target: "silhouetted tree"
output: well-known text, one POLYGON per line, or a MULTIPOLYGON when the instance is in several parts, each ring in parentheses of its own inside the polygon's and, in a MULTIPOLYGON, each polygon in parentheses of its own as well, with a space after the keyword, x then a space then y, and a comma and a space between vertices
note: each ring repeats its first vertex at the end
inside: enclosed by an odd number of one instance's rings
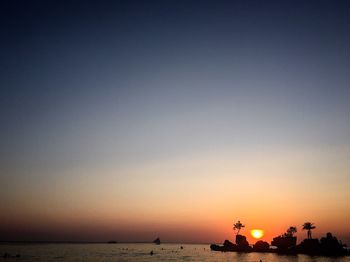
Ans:
POLYGON ((238 235, 241 229, 245 227, 245 225, 243 225, 238 219, 238 222, 234 223, 233 228, 234 231, 238 230, 237 231, 236 235, 238 235))
POLYGON ((308 239, 312 239, 311 230, 317 228, 313 225, 315 224, 310 222, 306 222, 303 224, 303 228, 301 229, 306 230, 307 230, 307 235, 308 239))
POLYGON ((293 235, 297 232, 297 228, 293 226, 290 226, 287 230, 287 231, 284 235, 287 237, 293 237, 293 235))

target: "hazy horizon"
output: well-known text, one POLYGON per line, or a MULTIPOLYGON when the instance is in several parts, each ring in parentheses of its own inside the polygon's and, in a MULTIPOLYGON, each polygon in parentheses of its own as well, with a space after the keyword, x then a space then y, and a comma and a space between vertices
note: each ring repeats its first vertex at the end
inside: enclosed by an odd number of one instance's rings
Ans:
POLYGON ((265 230, 264 240, 269 242, 291 226, 298 226, 298 242, 307 236, 300 226, 307 221, 315 223, 314 237, 320 237, 331 231, 338 239, 350 245, 350 78, 350 4, 346 1, 132 1, 5 1, 1 3, 0 116, 0 240, 36 241, 40 240, 67 241, 151 241, 158 236, 165 242, 220 243, 235 236, 232 227, 234 221, 241 220, 247 227, 241 232, 247 236, 250 243, 256 242, 249 234, 249 229, 258 228, 265 230))

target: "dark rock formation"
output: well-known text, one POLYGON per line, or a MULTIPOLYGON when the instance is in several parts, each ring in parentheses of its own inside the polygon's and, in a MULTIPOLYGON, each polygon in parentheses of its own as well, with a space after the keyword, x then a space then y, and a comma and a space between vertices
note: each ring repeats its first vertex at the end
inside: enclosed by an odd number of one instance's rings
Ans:
POLYGON ((236 247, 237 246, 228 240, 225 240, 223 244, 223 248, 224 247, 226 251, 234 251, 236 247))
POLYGON ((216 244, 211 244, 210 247, 211 250, 214 251, 225 251, 223 246, 220 246, 216 244))
POLYGON ((220 251, 224 252, 229 251, 237 251, 237 246, 228 240, 225 240, 223 244, 223 246, 218 245, 214 244, 210 245, 210 249, 214 251, 220 251))
POLYGON ((231 251, 244 252, 248 252, 252 251, 252 249, 247 241, 245 236, 239 235, 237 235, 236 238, 236 244, 234 244, 228 240, 225 240, 222 246, 214 244, 213 244, 210 246, 211 250, 216 251, 224 251, 222 252, 231 251))
POLYGON ((320 248, 318 239, 304 239, 296 248, 297 253, 313 255, 316 255, 320 253, 320 248))
POLYGON ((349 255, 349 253, 344 247, 331 233, 326 233, 326 237, 322 237, 320 241, 317 239, 306 239, 301 242, 297 247, 296 245, 296 253, 308 254, 311 255, 332 256, 340 256, 349 255))
MULTIPOLYGON (((274 238, 271 244, 277 248, 277 252, 281 254, 290 254, 288 255, 304 254, 322 256, 343 256, 350 255, 349 251, 330 233, 327 233, 326 237, 321 238, 321 240, 315 239, 306 239, 302 241, 299 245, 296 245, 296 237, 288 236, 284 235, 274 238)), ((222 246, 220 245, 213 244, 210 246, 211 250, 216 251, 220 251, 225 252, 229 251, 238 252, 268 252, 275 253, 276 251, 270 248, 268 243, 263 241, 257 241, 253 248, 249 246, 249 244, 245 236, 237 235, 236 238, 236 244, 233 243, 227 240, 225 240, 222 246)))
POLYGON ((270 251, 269 247, 269 243, 261 240, 259 241, 257 241, 253 246, 253 252, 268 252, 270 251))
POLYGON ((252 248, 250 246, 245 236, 241 235, 237 234, 239 235, 236 235, 236 241, 237 247, 237 251, 251 251, 252 248))
POLYGON ((277 248, 277 252, 286 252, 296 246, 297 238, 295 237, 282 235, 282 236, 275 237, 271 243, 272 246, 276 246, 277 248))
POLYGON ((330 256, 347 255, 348 252, 347 251, 343 246, 337 239, 336 237, 333 237, 331 233, 327 233, 326 236, 327 237, 322 237, 320 241, 320 253, 323 255, 330 256))

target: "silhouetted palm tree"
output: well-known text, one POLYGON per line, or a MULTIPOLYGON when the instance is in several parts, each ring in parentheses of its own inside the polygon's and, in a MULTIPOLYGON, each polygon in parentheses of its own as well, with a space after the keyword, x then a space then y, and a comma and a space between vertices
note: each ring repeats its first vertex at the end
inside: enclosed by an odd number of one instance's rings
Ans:
POLYGON ((233 228, 234 231, 238 230, 237 231, 236 235, 238 235, 240 231, 243 227, 245 227, 245 225, 243 225, 238 219, 238 222, 234 223, 233 228))
POLYGON ((290 226, 287 230, 287 232, 285 234, 286 237, 293 237, 293 235, 297 232, 297 228, 293 226, 290 226))
POLYGON ((307 236, 310 240, 312 238, 311 231, 311 230, 317 228, 313 225, 315 224, 310 222, 306 222, 303 224, 303 228, 301 229, 306 230, 307 230, 307 236))

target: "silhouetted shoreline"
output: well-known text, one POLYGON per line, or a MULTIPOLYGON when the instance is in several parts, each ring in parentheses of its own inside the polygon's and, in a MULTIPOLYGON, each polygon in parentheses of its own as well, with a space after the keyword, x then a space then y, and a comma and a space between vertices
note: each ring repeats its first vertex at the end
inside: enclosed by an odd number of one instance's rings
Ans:
POLYGON ((245 236, 241 235, 236 235, 236 245, 228 240, 224 241, 223 245, 211 244, 209 248, 213 251, 230 252, 244 252, 248 253, 251 252, 274 253, 285 255, 292 255, 303 254, 317 256, 350 256, 350 250, 340 242, 331 233, 327 233, 325 237, 323 237, 319 240, 316 238, 312 239, 304 239, 300 244, 296 245, 296 237, 292 236, 285 235, 279 236, 273 239, 271 245, 267 242, 259 240, 252 247, 248 242, 245 236))

